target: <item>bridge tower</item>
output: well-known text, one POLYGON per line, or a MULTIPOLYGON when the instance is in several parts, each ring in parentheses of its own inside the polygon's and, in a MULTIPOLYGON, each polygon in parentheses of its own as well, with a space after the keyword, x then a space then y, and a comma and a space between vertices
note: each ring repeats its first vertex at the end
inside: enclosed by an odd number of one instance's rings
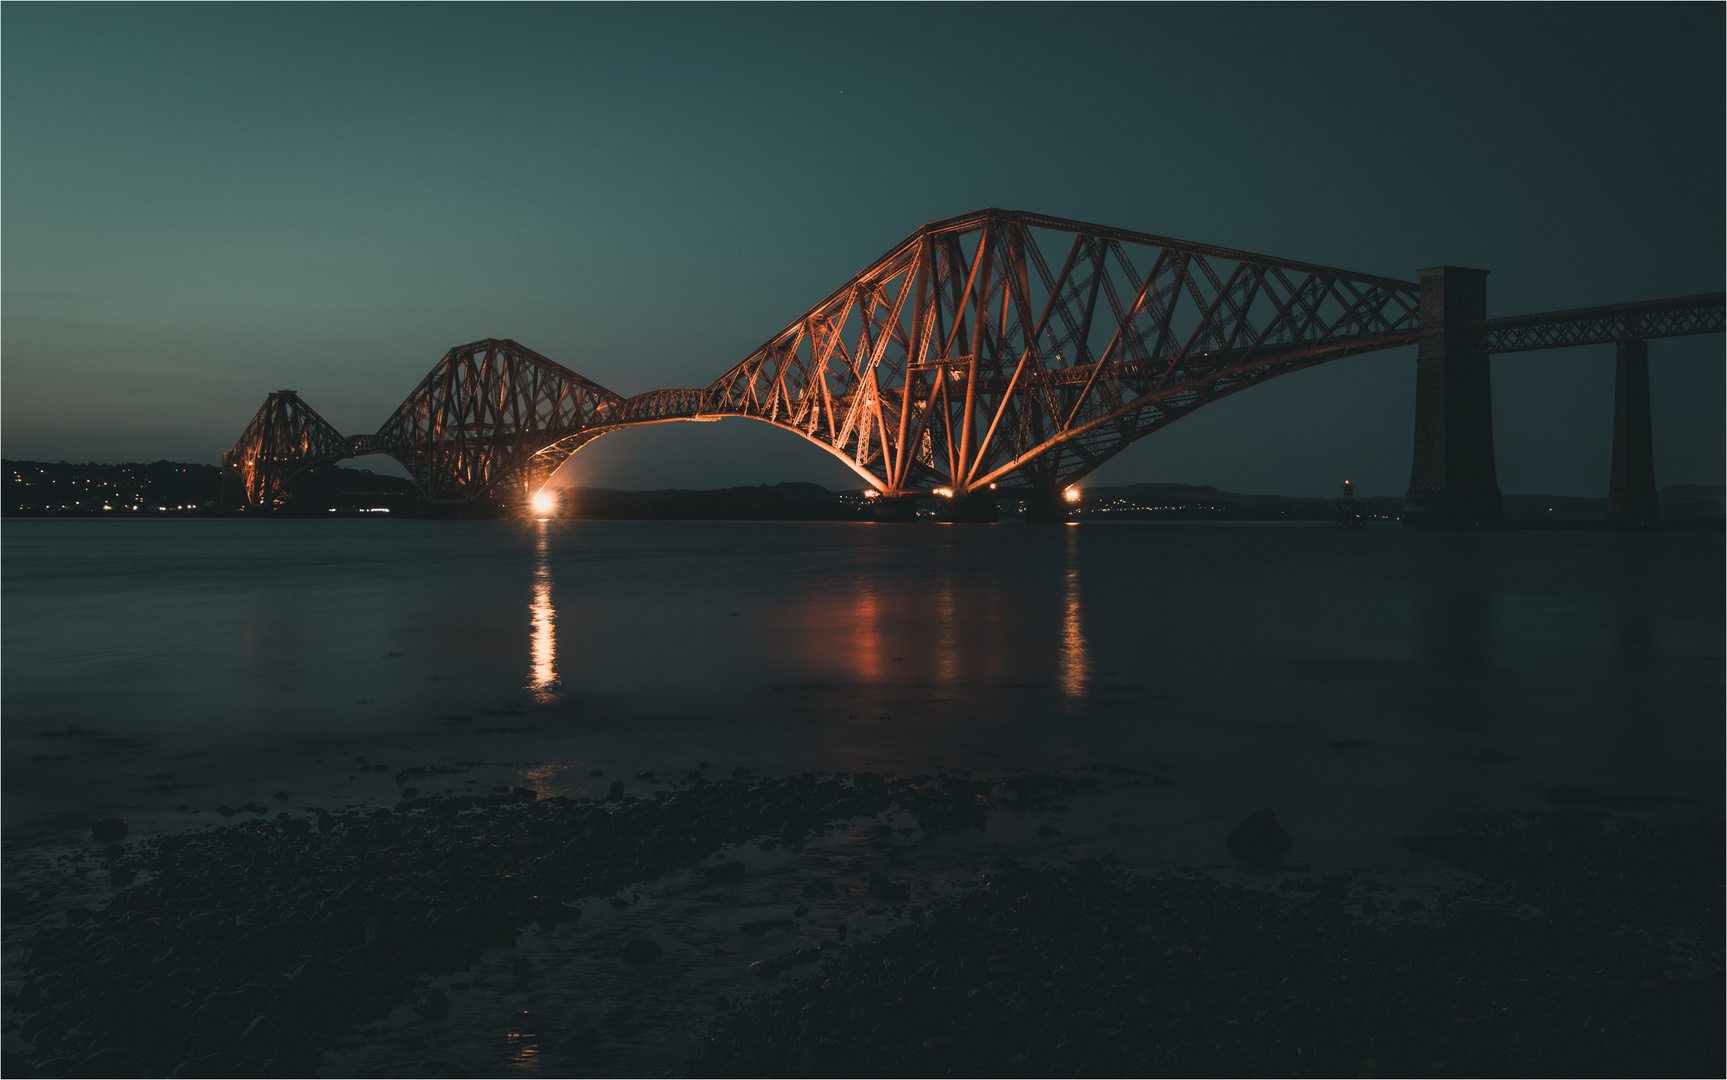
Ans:
POLYGON ((1623 339, 1617 342, 1613 444, 1607 515, 1609 522, 1632 524, 1652 523, 1660 520, 1653 461, 1647 342, 1641 339, 1623 339))
POLYGON ((1499 523, 1504 517, 1494 460, 1489 353, 1477 350, 1470 326, 1485 320, 1487 271, 1449 266, 1420 270, 1420 287, 1415 432, 1412 475, 1403 513, 1403 524, 1418 526, 1467 526, 1499 523))

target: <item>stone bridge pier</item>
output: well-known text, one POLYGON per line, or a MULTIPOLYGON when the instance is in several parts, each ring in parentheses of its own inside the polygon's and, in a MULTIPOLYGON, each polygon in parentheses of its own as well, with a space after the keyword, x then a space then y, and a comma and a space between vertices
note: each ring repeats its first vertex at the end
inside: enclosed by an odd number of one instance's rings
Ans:
POLYGON ((1727 313, 1722 293, 1494 319, 1485 318, 1487 270, 1444 266, 1420 271, 1415 433, 1411 482, 1406 494, 1403 523, 1419 527, 1481 527, 1503 522, 1502 501, 1496 478, 1489 358, 1491 354, 1612 343, 1616 349, 1615 400, 1607 521, 1625 526, 1659 522, 1653 457, 1647 338, 1721 332, 1727 313))
POLYGON ((1420 287, 1414 454, 1403 516, 1404 525, 1466 527, 1497 524, 1504 518, 1494 459, 1489 353, 1475 350, 1469 325, 1485 320, 1487 270, 1445 266, 1420 271, 1420 287))

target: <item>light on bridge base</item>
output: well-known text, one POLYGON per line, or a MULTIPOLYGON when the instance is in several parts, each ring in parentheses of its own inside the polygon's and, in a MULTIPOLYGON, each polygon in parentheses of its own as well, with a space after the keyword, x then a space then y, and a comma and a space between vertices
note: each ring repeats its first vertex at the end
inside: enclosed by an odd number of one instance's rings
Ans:
POLYGON ((549 491, 543 489, 534 494, 530 501, 532 512, 535 516, 540 518, 549 517, 557 509, 557 497, 549 491))
POLYGON ((1078 488, 1071 487, 1065 490, 1064 495, 1065 500, 1071 503, 1080 501, 1081 497, 1081 493, 1078 488))

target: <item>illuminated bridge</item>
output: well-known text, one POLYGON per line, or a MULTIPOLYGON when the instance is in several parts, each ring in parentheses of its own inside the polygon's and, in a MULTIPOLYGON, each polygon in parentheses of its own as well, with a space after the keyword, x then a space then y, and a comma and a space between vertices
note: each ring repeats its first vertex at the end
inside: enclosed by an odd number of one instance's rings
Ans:
POLYGON ((304 470, 346 458, 382 452, 403 463, 427 500, 477 514, 517 514, 569 455, 609 431, 641 424, 744 416, 790 430, 844 461, 877 496, 885 516, 910 517, 910 497, 943 493, 959 518, 993 519, 998 495, 1025 499, 1033 519, 1059 517, 1062 492, 1124 448, 1209 402, 1275 377, 1339 358, 1414 344, 1418 351, 1414 467, 1404 515, 1408 524, 1483 524, 1502 519, 1493 457, 1489 357, 1492 353, 1593 344, 1615 344, 1618 362, 1610 515, 1652 521, 1655 497, 1648 396, 1647 339, 1723 330, 1723 293, 1488 320, 1485 271, 1440 266, 1409 282, 1028 213, 988 209, 926 225, 838 288, 705 388, 655 390, 625 398, 511 340, 489 339, 451 349, 374 434, 343 437, 292 390, 271 394, 223 463, 235 501, 262 508, 280 505, 304 470))

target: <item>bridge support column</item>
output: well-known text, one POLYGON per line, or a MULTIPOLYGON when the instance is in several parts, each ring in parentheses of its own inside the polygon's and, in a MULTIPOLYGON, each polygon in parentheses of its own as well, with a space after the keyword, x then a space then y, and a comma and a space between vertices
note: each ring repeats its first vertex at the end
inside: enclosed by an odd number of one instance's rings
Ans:
POLYGON ((1639 525, 1659 521, 1659 511, 1654 472, 1648 370, 1648 348, 1645 340, 1628 339, 1617 342, 1613 444, 1607 515, 1608 522, 1639 525))
POLYGON ((1402 523, 1413 526, 1466 526, 1498 524, 1504 517, 1494 460, 1489 355, 1470 350, 1467 325, 1485 319, 1486 271, 1446 266, 1420 271, 1420 329, 1418 342, 1415 433, 1411 483, 1407 492, 1402 523))
POLYGON ((996 497, 992 492, 984 491, 937 500, 937 520, 960 523, 992 523, 998 520, 999 512, 996 497))
POLYGON ((884 496, 872 500, 873 520, 878 522, 901 523, 917 522, 917 498, 913 496, 888 497, 884 496))

